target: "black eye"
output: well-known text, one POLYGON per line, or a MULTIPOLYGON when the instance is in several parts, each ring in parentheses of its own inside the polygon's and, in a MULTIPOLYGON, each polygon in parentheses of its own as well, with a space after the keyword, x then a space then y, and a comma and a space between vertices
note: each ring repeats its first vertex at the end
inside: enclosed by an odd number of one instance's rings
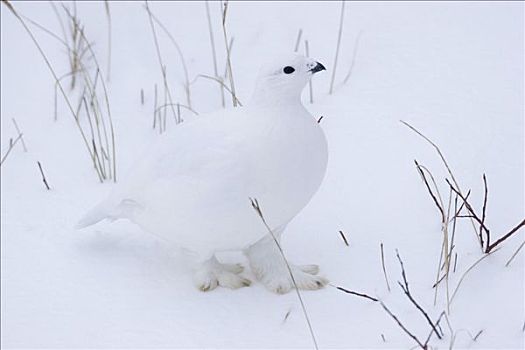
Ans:
POLYGON ((286 66, 285 68, 284 66, 283 72, 286 74, 290 74, 294 72, 295 70, 294 68, 290 66, 286 66))

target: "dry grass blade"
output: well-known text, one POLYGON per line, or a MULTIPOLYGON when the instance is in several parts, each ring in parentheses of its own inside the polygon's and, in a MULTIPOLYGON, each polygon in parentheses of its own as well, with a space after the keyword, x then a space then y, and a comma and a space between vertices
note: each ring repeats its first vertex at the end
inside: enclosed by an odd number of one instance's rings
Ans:
POLYGON ((233 75, 231 60, 231 52, 228 43, 228 39, 226 27, 226 20, 227 16, 228 6, 229 5, 228 0, 226 0, 223 5, 222 18, 222 25, 224 40, 226 51, 226 55, 228 71, 228 75, 230 83, 230 91, 232 95, 232 102, 234 107, 237 107, 238 103, 238 99, 236 97, 236 93, 233 75))
POLYGON ((184 85, 187 101, 188 106, 192 107, 191 98, 190 83, 189 78, 189 74, 184 55, 181 48, 172 35, 163 23, 155 16, 151 10, 149 12, 154 21, 155 21, 168 37, 175 48, 180 58, 183 69, 185 82, 184 85))
MULTIPOLYGON (((32 32, 27 25, 24 20, 16 11, 10 3, 6 0, 2 0, 2 3, 6 5, 19 21, 22 25, 26 31, 37 48, 41 56, 44 60, 48 68, 55 80, 55 82, 58 82, 58 86, 75 121, 82 138, 90 156, 91 159, 93 156, 90 145, 79 123, 77 115, 74 110, 68 97, 62 85, 59 81, 59 79, 49 60, 43 50, 39 43, 32 32)), ((100 177, 100 174, 96 168, 98 176, 100 177)))
MULTIPOLYGON (((298 32, 298 33, 294 49, 294 52, 298 52, 299 46, 300 44, 303 31, 301 27, 298 32)), ((307 56, 308 58, 308 53, 307 56)))
POLYGON ((27 152, 27 148, 22 134, 15 119, 13 118, 12 117, 12 122, 17 132, 24 150, 24 152, 27 152))
POLYGON ((107 64, 107 81, 111 80, 110 79, 111 65, 111 61, 112 39, 112 25, 111 14, 108 0, 104 0, 105 11, 107 20, 108 32, 108 46, 107 51, 108 49, 107 64))
POLYGON ((12 143, 11 141, 8 149, 5 155, 1 158, 0 162, 0 166, 2 165, 12 150, 16 144, 22 137, 24 135, 20 134, 12 143))
POLYGON ((381 260, 382 268, 384 276, 388 291, 390 292, 391 291, 389 282, 386 269, 384 257, 384 251, 383 242, 381 242, 380 245, 381 260))
MULTIPOLYGON (((212 52, 213 70, 215 78, 219 78, 217 58, 217 56, 214 37, 213 32, 213 28, 211 18, 209 5, 209 1, 207 0, 205 1, 205 5, 208 25, 208 26, 210 41, 212 52)), ((221 101, 222 107, 225 108, 225 100, 224 89, 223 85, 220 85, 221 101)))
MULTIPOLYGON (((167 80, 166 67, 163 62, 163 61, 156 31, 153 16, 148 4, 148 1, 146 0, 145 5, 146 12, 148 13, 148 17, 153 36, 158 60, 161 70, 165 92, 165 96, 169 99, 169 103, 173 106, 174 104, 168 82, 167 80)), ((174 108, 172 108, 172 113, 176 119, 176 113, 174 108)), ((159 122, 159 128, 161 125, 159 122)))
POLYGON ((329 94, 333 93, 334 84, 335 80, 337 66, 342 36, 343 26, 344 22, 345 2, 346 1, 342 0, 341 3, 340 19, 339 26, 337 42, 335 55, 332 73, 331 81, 330 85, 329 94))
POLYGON ((352 74, 354 67, 358 50, 361 36, 362 34, 362 30, 360 30, 356 38, 356 40, 354 44, 354 50, 353 48, 352 58, 348 73, 347 74, 343 81, 343 84, 346 84, 350 78, 352 74))
MULTIPOLYGON (((311 78, 308 83, 309 89, 309 100, 312 105, 314 103, 313 94, 313 83, 311 78)), ((310 57, 309 44, 308 40, 305 40, 305 53, 306 57, 310 57)))
POLYGON ((525 245, 525 241, 521 243, 521 244, 517 249, 512 255, 509 259, 505 265, 505 267, 508 267, 517 255, 525 245))
POLYGON ((278 249, 280 254, 284 261, 293 284, 307 323, 308 327, 315 349, 319 349, 313 328, 305 305, 298 287, 294 276, 291 268, 279 242, 275 236, 272 230, 267 223, 257 199, 253 198, 249 198, 252 206, 270 234, 278 249))
POLYGON ((235 102, 236 105, 242 106, 242 104, 233 91, 219 78, 213 77, 208 75, 200 74, 195 78, 203 78, 211 80, 216 82, 219 84, 231 94, 232 98, 235 102))
POLYGON ((477 260, 464 272, 459 281, 450 299, 450 303, 452 303, 463 281, 468 274, 473 269, 482 261, 493 253, 497 251, 499 249, 497 249, 492 252, 484 255, 477 260))

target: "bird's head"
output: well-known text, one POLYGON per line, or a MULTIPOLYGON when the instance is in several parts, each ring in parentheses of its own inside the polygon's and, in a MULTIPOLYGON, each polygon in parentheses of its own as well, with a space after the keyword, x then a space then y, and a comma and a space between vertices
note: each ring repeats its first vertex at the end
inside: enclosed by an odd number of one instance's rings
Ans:
POLYGON ((260 70, 252 98, 252 104, 278 104, 295 103, 300 102, 300 96, 302 91, 313 75, 326 69, 322 64, 310 58, 297 54, 293 54, 274 58, 269 62, 263 65, 260 70))

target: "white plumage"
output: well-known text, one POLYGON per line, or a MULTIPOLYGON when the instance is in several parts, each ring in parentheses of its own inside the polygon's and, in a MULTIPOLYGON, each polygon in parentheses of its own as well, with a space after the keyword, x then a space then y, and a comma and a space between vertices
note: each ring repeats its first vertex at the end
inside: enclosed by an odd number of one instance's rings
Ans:
MULTIPOLYGON (((79 221, 78 227, 88 226, 106 218, 116 219, 127 218, 147 230, 199 255, 205 261, 196 272, 196 284, 204 291, 222 285, 233 288, 249 284, 247 280, 238 275, 241 269, 219 263, 213 256, 216 251, 245 249, 257 277, 268 287, 278 292, 288 292, 290 283, 279 268, 265 260, 276 259, 274 243, 268 240, 268 231, 252 207, 249 198, 256 198, 260 204, 266 220, 278 236, 289 222, 304 208, 321 184, 327 164, 327 144, 323 133, 316 120, 303 106, 300 99, 301 91, 314 73, 324 69, 322 65, 303 56, 292 55, 262 67, 251 102, 245 107, 224 110, 199 117, 194 121, 186 122, 166 133, 134 167, 126 180, 116 186, 110 196, 89 212, 79 221), (280 283, 275 280, 286 280, 286 286, 280 283)), ((310 266, 299 270, 307 280, 302 288, 319 288, 327 281, 315 275, 317 269, 310 266)))

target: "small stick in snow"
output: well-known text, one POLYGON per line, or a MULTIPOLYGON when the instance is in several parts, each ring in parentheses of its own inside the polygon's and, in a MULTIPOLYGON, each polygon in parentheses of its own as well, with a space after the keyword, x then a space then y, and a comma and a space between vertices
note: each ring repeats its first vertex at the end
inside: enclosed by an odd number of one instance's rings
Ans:
POLYGON ((473 337, 473 341, 476 342, 479 336, 483 333, 483 329, 481 330, 473 337))
POLYGON ((383 342, 387 342, 386 341, 384 334, 381 334, 381 339, 382 337, 383 342))
POLYGON ((380 245, 381 258, 381 262, 387 288, 389 292, 391 291, 388 278, 387 275, 384 258, 384 251, 383 242, 381 242, 380 245))
POLYGON ((379 299, 372 297, 366 294, 353 291, 346 289, 342 287, 336 286, 331 284, 329 285, 345 293, 357 296, 368 299, 375 302, 379 302, 379 299))
POLYGON ((45 176, 40 162, 38 160, 37 162, 42 178, 42 180, 47 190, 50 190, 50 188, 47 181, 45 176))
POLYGON ((144 91, 141 87, 140 95, 141 105, 144 105, 144 91))
POLYGON ((284 324, 287 320, 289 316, 291 313, 292 309, 289 309, 285 315, 282 323, 284 324))
POLYGON ((320 124, 324 117, 325 116, 321 116, 317 121, 318 124, 320 124))
POLYGON ((457 251, 455 254, 455 258, 454 263, 453 270, 454 274, 456 272, 456 268, 458 257, 457 251))
POLYGON ((339 230, 340 235, 344 242, 346 246, 349 246, 349 244, 342 230, 339 230))

